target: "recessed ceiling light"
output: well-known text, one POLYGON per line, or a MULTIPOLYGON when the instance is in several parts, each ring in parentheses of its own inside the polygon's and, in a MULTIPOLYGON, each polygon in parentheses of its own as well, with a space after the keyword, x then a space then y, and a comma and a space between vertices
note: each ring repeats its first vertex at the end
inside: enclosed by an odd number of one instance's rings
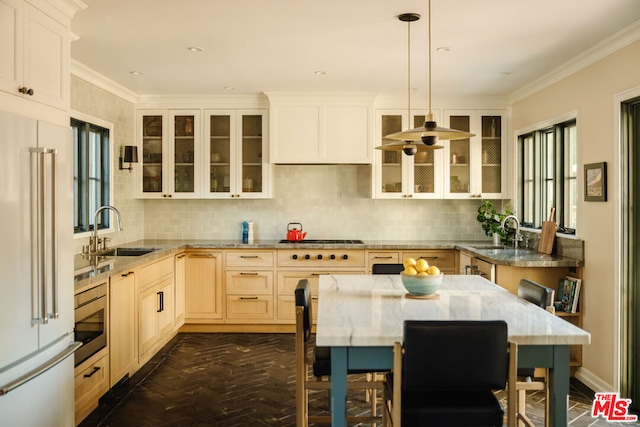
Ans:
POLYGON ((322 75, 322 76, 326 75, 326 72, 321 70, 317 70, 319 71, 315 71, 314 74, 317 75, 322 75))
POLYGON ((204 48, 200 47, 193 46, 186 48, 191 52, 200 52, 204 51, 204 48))
POLYGON ((513 74, 513 72, 507 71, 499 73, 503 76, 508 76, 512 74, 513 74))
POLYGON ((448 52, 452 49, 449 47, 439 47, 435 49, 437 50, 435 51, 440 52, 448 52))
POLYGON ((128 72, 132 75, 143 75, 143 72, 137 71, 133 70, 135 71, 132 71, 128 72))
POLYGON ((225 86, 224 89, 227 90, 232 91, 230 90, 234 90, 237 88, 230 86, 225 86))

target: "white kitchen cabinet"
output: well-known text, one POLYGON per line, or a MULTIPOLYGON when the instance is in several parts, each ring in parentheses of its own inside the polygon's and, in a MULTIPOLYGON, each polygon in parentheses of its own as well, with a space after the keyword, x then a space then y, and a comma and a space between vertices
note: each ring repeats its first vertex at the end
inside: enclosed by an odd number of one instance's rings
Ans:
MULTIPOLYGON (((405 155, 402 151, 389 151, 375 150, 374 172, 372 176, 373 182, 373 197, 391 199, 412 198, 429 199, 442 198, 443 192, 443 161, 444 157, 442 149, 419 152, 412 156, 405 155)), ((423 126, 425 121, 425 113, 412 112, 409 118, 409 111, 395 110, 378 110, 376 116, 377 145, 383 145, 394 141, 386 139, 385 135, 412 128, 423 126)))
POLYGON ((139 197, 144 198, 199 198, 202 192, 201 188, 202 178, 202 152, 200 118, 200 110, 137 110, 137 133, 140 144, 139 155, 140 167, 136 169, 140 177, 139 184, 139 197))
POLYGON ((267 121, 267 114, 265 109, 255 110, 205 110, 204 117, 204 145, 203 156, 198 158, 202 163, 204 171, 202 185, 204 198, 266 198, 271 197, 271 166, 267 163, 266 155, 268 147, 266 135, 267 121))
POLYGON ((458 140, 446 141, 444 150, 445 164, 444 196, 451 199, 486 198, 503 198, 506 190, 505 186, 506 168, 502 165, 502 161, 505 157, 507 128, 506 111, 502 110, 447 110, 444 115, 445 126, 461 130, 469 131, 476 134, 473 138, 458 140))
POLYGON ((70 81, 69 73, 70 41, 69 19, 48 4, 46 13, 29 3, 21 0, 0 0, 0 90, 21 97, 64 110, 68 109, 70 81), (56 20, 47 13, 56 13, 56 20))
POLYGON ((344 97, 339 99, 314 95, 295 95, 267 94, 270 99, 270 159, 271 163, 294 164, 371 164, 373 160, 373 96, 344 97))

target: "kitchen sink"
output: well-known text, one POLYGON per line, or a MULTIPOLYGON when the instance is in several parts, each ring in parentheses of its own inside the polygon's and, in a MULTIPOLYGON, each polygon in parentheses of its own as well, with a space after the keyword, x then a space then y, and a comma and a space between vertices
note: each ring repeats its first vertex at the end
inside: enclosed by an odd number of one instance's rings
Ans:
POLYGON ((100 254, 103 256, 141 256, 159 250, 156 248, 114 248, 112 249, 100 254))
POLYGON ((479 245, 471 245, 472 249, 489 250, 509 249, 513 249, 513 247, 512 246, 500 245, 486 244, 483 244, 479 245))

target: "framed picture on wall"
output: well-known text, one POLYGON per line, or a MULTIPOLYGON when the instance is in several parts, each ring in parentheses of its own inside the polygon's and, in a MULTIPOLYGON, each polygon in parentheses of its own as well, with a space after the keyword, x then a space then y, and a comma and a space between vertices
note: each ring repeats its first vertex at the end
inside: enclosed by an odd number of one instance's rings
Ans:
POLYGON ((600 163, 596 163, 584 165, 584 201, 607 201, 607 179, 606 162, 602 162, 600 163))

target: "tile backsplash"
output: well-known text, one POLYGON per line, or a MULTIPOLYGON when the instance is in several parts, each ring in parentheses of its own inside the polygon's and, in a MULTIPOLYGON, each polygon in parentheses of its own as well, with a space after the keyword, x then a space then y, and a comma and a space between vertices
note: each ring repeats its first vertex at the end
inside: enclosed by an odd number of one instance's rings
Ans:
POLYGON ((487 239, 475 218, 480 200, 375 200, 370 198, 371 165, 276 165, 274 169, 274 195, 273 199, 185 200, 145 200, 144 205, 144 237, 151 239, 241 239, 241 221, 248 220, 254 221, 255 240, 277 240, 285 237, 288 222, 299 222, 308 233, 307 238, 318 239, 324 238, 378 240, 476 240, 487 239))

